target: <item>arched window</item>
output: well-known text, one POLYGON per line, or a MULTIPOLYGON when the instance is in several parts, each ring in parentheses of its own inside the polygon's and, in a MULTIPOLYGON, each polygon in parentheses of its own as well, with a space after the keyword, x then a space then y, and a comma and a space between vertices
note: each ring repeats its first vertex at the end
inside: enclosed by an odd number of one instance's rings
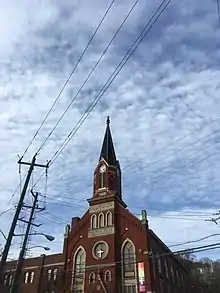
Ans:
POLYGON ((105 280, 106 282, 110 282, 111 280, 111 275, 110 271, 106 271, 105 276, 105 280))
POLYGON ((90 272, 89 279, 89 283, 91 284, 95 283, 95 274, 93 271, 91 274, 90 272))
POLYGON ((125 272, 135 271, 135 252, 134 247, 130 241, 127 241, 123 248, 123 255, 124 271, 125 272))
POLYGON ((85 270, 85 253, 82 248, 80 249, 79 249, 76 255, 75 260, 75 273, 76 275, 83 274, 85 270))
POLYGON ((96 228, 97 224, 96 221, 97 223, 97 218, 95 214, 94 213, 91 217, 91 226, 90 224, 91 229, 92 229, 96 228))
POLYGON ((106 187, 106 167, 104 164, 100 167, 99 174, 99 188, 103 188, 106 187))
POLYGON ((106 217, 106 226, 111 226, 112 224, 112 213, 111 212, 107 212, 106 217))
POLYGON ((100 213, 98 219, 98 227, 104 227, 104 214, 102 213, 100 213))

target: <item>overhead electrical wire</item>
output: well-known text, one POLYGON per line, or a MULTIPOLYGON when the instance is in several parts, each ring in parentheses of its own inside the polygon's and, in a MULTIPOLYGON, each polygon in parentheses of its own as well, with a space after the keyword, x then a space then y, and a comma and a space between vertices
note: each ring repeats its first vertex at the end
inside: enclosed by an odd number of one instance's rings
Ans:
MULTIPOLYGON (((149 258, 149 259, 153 259, 152 258, 156 259, 165 257, 170 256, 170 255, 175 257, 175 258, 179 256, 183 256, 188 253, 195 253, 212 250, 219 249, 220 249, 220 242, 212 244, 194 247, 193 247, 186 249, 175 251, 173 252, 168 249, 170 248, 167 248, 168 252, 160 253, 157 254, 151 253, 150 249, 148 252, 149 258)), ((132 257, 133 262, 128 262, 131 264, 136 264, 140 262, 147 262, 146 257, 145 255, 144 259, 135 259, 132 257)), ((105 267, 108 268, 114 266, 116 265, 114 264, 123 264, 124 260, 118 260, 120 261, 116 261, 108 266, 105 267)), ((97 269, 97 267, 95 264, 94 267, 88 267, 84 269, 87 270, 94 270, 95 266, 97 269)), ((67 270, 67 272, 73 272, 72 268, 71 270, 67 270)), ((185 259, 178 259, 176 260, 182 261, 185 259)), ((10 264, 11 263, 7 264, 10 265, 10 264)))
POLYGON ((164 7, 163 6, 166 1, 167 0, 163 0, 162 2, 156 10, 153 15, 147 23, 140 34, 136 39, 132 45, 118 65, 101 89, 80 119, 64 141, 61 146, 58 150, 54 155, 50 161, 51 163, 50 165, 56 160, 59 155, 70 141, 75 134, 87 118, 107 90, 118 75, 127 62, 136 50, 140 44, 146 36, 149 33, 153 26, 168 6, 171 2, 173 0, 170 0, 166 3, 164 7), (160 8, 163 7, 162 9, 160 8), (159 13, 157 12, 160 11, 159 13))
POLYGON ((50 137, 61 121, 66 114, 70 107, 77 97, 81 92, 84 87, 101 61, 114 40, 117 36, 127 20, 136 6, 139 0, 136 0, 129 11, 119 27, 118 28, 106 47, 103 52, 100 56, 90 72, 87 76, 75 95, 74 96, 71 100, 68 106, 60 117, 56 123, 53 127, 51 131, 45 139, 39 148, 37 152, 38 154, 50 137))
POLYGON ((220 236, 220 233, 214 233, 216 234, 212 234, 198 239, 197 240, 193 240, 180 243, 172 245, 169 245, 169 247, 174 247, 184 245, 193 243, 200 242, 209 238, 217 236, 220 236))
MULTIPOLYGON (((219 121, 220 119, 220 117, 217 117, 217 118, 206 124, 194 130, 183 136, 176 139, 170 143, 152 152, 152 154, 158 153, 159 152, 165 149, 166 149, 180 141, 181 141, 191 136, 191 135, 200 131, 208 126, 209 126, 219 121)), ((139 159, 134 162, 127 165, 123 168, 123 170, 128 168, 129 167, 133 166, 135 164, 141 160, 142 159, 139 159)))
MULTIPOLYGON (((188 145, 169 154, 151 163, 149 163, 143 167, 135 169, 134 172, 135 173, 139 172, 137 171, 142 171, 147 167, 151 167, 151 166, 156 164, 183 150, 184 150, 193 145, 201 141, 205 138, 212 136, 212 135, 217 133, 220 132, 220 130, 218 130, 214 132, 208 135, 207 135, 200 139, 195 141, 188 145)), ((152 178, 151 179, 147 184, 152 182, 152 180, 162 177, 164 177, 162 172, 161 171, 165 170, 169 171, 170 169, 170 165, 166 165, 162 167, 152 171, 149 171, 149 176, 152 172, 153 174, 161 172, 159 175, 152 178)), ((220 143, 220 139, 212 144, 208 144, 207 146, 200 150, 202 150, 202 151, 206 150, 211 147, 215 146, 216 144, 220 143)), ((186 167, 188 167, 188 164, 192 164, 191 165, 200 163, 200 161, 196 161, 196 163, 193 158, 189 163, 186 164, 186 167)), ((169 173, 168 176, 173 176, 171 175, 179 174, 183 175, 183 173, 179 171, 174 171, 176 172, 169 173)), ((197 153, 195 152, 190 153, 192 154, 187 155, 187 159, 197 153)), ((210 157, 211 157, 218 154, 220 152, 217 152, 213 154, 211 154, 211 156, 207 156, 210 157)), ((201 162, 204 161, 207 157, 204 158, 202 158, 201 162)), ((123 186, 126 186, 130 183, 128 183, 123 186)))
MULTIPOLYGON (((168 214, 168 212, 175 212, 171 210, 168 210, 170 211, 164 210, 161 211, 165 212, 167 213, 163 216, 159 216, 159 217, 175 219, 184 219, 181 217, 184 217, 193 218, 189 220, 194 220, 193 217, 205 217, 212 216, 212 213, 206 213, 202 212, 198 213, 192 211, 190 215, 188 212, 188 214, 183 211, 179 211, 178 214, 168 214)), ((61 199, 54 199, 54 197, 52 197, 48 196, 48 204, 57 205, 62 205, 68 207, 79 209, 86 210, 86 205, 80 204, 79 204, 77 200, 77 203, 66 202, 68 201, 61 199)), ((129 209, 130 210, 137 209, 137 207, 132 205, 131 205, 129 209)), ((149 208, 149 211, 158 211, 158 209, 153 209, 149 208)), ((205 219, 199 218, 195 219, 196 220, 203 220, 205 219)), ((148 213, 148 216, 152 217, 152 215, 148 213)), ((136 213, 135 213, 134 214, 138 216, 140 215, 136 213)), ((140 208, 143 209, 143 207, 140 208)))
POLYGON ((21 183, 23 182, 25 178, 27 173, 22 177, 22 178, 19 183, 18 185, 10 197, 6 205, 4 210, 2 210, 4 211, 0 213, 0 217, 1 216, 7 212, 8 211, 12 209, 14 208, 12 208, 7 210, 8 207, 14 197, 16 193, 20 188, 21 183))
MULTIPOLYGON (((176 174, 182 175, 184 176, 185 174, 180 171, 176 172, 175 172, 171 174, 169 174, 165 176, 160 175, 150 179, 152 179, 152 180, 148 182, 149 183, 143 185, 142 187, 146 187, 152 184, 152 183, 156 183, 158 180, 158 178, 162 176, 163 179, 170 178, 171 178, 171 175, 178 175, 176 174)), ((216 152, 211 154, 195 162, 191 162, 191 163, 193 166, 201 163, 208 159, 212 158, 212 157, 217 155, 220 154, 220 151, 218 151, 216 152)))
POLYGON ((68 77, 57 96, 54 102, 50 108, 48 112, 45 117, 41 123, 39 127, 32 138, 28 146, 25 150, 22 156, 22 159, 32 144, 38 134, 49 116, 60 97, 70 80, 73 74, 76 70, 78 66, 86 52, 93 40, 102 24, 109 12, 113 5, 115 1, 116 0, 112 0, 109 6, 103 16, 98 25, 94 31, 86 46, 80 56, 71 72, 68 77))
MULTIPOLYGON (((164 160, 165 159, 169 158, 169 157, 174 155, 175 154, 180 152, 185 149, 187 149, 187 148, 196 144, 201 141, 205 138, 209 137, 216 133, 219 133, 220 131, 220 130, 218 130, 201 138, 191 143, 185 147, 184 147, 173 152, 157 160, 142 167, 138 169, 139 171, 143 170, 148 167, 153 165, 164 160)), ((219 142, 218 140, 217 144, 219 142)), ((216 143, 217 142, 213 143, 216 144, 216 143)))
MULTIPOLYGON (((84 122, 105 93, 127 62, 131 57, 141 43, 157 21, 166 9, 171 2, 173 0, 163 0, 150 19, 144 27, 141 32, 125 55, 115 69, 101 89, 87 109, 71 131, 66 138, 59 148, 52 157, 50 161, 50 166, 51 166, 70 141, 75 134, 84 122)), ((38 178, 39 179, 35 182, 34 186, 35 188, 36 184, 40 181, 45 172, 38 178)))

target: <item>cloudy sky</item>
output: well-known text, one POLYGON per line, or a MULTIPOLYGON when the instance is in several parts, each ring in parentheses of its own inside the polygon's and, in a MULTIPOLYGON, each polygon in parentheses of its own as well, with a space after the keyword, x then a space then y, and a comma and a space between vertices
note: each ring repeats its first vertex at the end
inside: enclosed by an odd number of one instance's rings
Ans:
MULTIPOLYGON (((220 209, 220 181, 218 176, 220 167, 220 113, 220 73, 218 64, 220 60, 220 29, 216 1, 194 0, 177 1, 173 0, 146 36, 74 136, 49 168, 47 189, 44 175, 34 188, 47 197, 41 197, 41 205, 46 204, 46 210, 36 215, 35 223, 42 223, 42 227, 32 230, 52 234, 57 237, 53 244, 46 242, 43 237, 32 237, 29 246, 40 245, 49 245, 52 252, 61 252, 64 227, 75 216, 82 216, 88 207, 86 199, 92 196, 93 172, 97 162, 105 129, 106 116, 110 115, 112 132, 116 150, 123 172, 123 198, 133 213, 139 217, 142 207, 147 209, 150 226, 162 239, 169 246, 220 232, 220 228, 212 222, 205 221, 220 209)), ((22 166, 20 175, 17 162, 18 156, 22 156, 59 93, 111 2, 99 0, 64 1, 34 0, 8 1, 0 0, 0 170, 0 212, 11 209, 0 217, 0 228, 7 234, 14 212, 13 208, 18 202, 20 187, 16 190, 21 178, 27 173, 27 167, 22 166)), ((82 59, 40 131, 23 158, 28 162, 49 135, 37 158, 37 162, 44 164, 51 159, 95 98, 123 58, 160 4, 159 0, 140 1, 128 0, 115 0, 82 59), (116 32, 116 36, 91 75, 90 73, 116 32), (132 11, 122 27, 118 29, 133 5, 132 11), (61 116, 60 124, 56 125, 61 116)), ((36 167, 29 188, 37 181, 44 170, 36 167)), ((10 257, 15 256, 22 239, 18 238, 13 242, 10 257)), ((220 241, 219 236, 197 243, 203 245, 220 241)), ((207 252, 206 256, 217 257, 218 252, 207 252)), ((25 231, 21 222, 16 232, 25 231)), ((27 194, 26 202, 31 203, 31 196, 27 194)), ((43 253, 37 248, 30 253, 43 253)), ((173 247, 178 250, 189 246, 173 247)), ((2 236, 0 243, 3 248, 4 240, 2 236)), ((27 217, 27 212, 23 211, 22 215, 27 217)))

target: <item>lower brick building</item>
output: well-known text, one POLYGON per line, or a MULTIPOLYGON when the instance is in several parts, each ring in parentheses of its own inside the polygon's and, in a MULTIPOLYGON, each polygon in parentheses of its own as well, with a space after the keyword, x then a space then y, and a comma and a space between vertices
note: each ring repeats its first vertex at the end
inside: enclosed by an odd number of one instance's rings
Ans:
MULTIPOLYGON (((20 289, 19 293, 41 293, 39 292, 49 293, 62 292, 64 275, 63 276, 64 268, 64 260, 65 262, 64 252, 59 254, 45 255, 43 254, 39 257, 25 259, 22 274, 20 289)), ((5 292, 9 292, 13 280, 14 272, 16 268, 17 261, 11 261, 7 263, 5 272, 4 279, 5 292)))
MULTIPOLYGON (((128 209, 122 197, 121 172, 119 161, 117 160, 109 125, 109 119, 107 119, 107 125, 99 160, 94 172, 92 197, 88 199, 89 208, 81 218, 76 217, 72 218, 71 225, 66 225, 63 254, 44 256, 25 260, 21 293, 54 293, 63 292, 86 293, 93 292, 108 293, 135 293, 139 292, 152 293, 187 293, 186 284, 187 272, 181 262, 157 236, 148 226, 147 213, 143 209, 141 219, 133 215, 128 209)), ((6 285, 10 286, 9 266, 13 264, 8 262, 6 274, 6 285)))

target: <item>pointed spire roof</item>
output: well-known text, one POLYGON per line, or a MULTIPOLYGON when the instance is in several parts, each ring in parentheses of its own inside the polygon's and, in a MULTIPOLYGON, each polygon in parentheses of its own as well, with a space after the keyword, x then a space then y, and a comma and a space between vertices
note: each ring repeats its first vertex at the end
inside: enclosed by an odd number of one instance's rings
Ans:
POLYGON ((100 155, 99 162, 102 158, 106 161, 108 165, 116 166, 116 161, 117 163, 115 152, 112 138, 109 123, 110 125, 110 120, 108 115, 106 123, 107 124, 104 138, 100 155))

